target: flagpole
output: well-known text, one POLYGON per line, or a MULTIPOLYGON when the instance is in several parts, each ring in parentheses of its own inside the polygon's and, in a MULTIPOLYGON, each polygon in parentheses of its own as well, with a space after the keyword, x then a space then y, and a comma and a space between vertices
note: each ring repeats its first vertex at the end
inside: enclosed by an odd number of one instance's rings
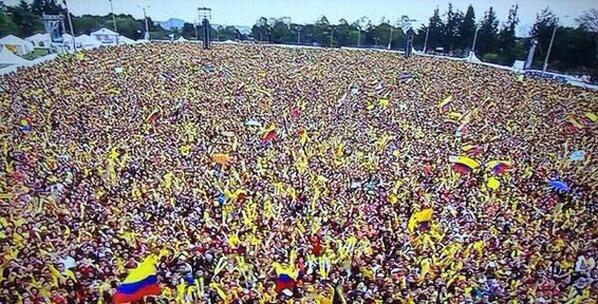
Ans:
POLYGON ((68 7, 67 1, 65 0, 63 0, 63 2, 65 6, 67 17, 67 21, 68 19, 71 34, 73 43, 73 51, 75 52, 77 51, 76 46, 74 31, 70 14, 68 7))

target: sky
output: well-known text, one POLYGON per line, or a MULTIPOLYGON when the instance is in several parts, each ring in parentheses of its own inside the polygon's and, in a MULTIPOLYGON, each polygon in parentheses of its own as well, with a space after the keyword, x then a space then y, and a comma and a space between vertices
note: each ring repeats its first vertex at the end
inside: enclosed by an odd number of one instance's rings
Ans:
MULTIPOLYGON (((197 18, 197 7, 211 7, 213 24, 252 26, 260 16, 268 17, 290 17, 292 22, 299 23, 313 22, 324 14, 333 24, 342 18, 352 22, 363 16, 369 17, 373 23, 378 23, 383 17, 394 21, 404 14, 421 23, 426 23, 436 7, 440 8, 441 14, 447 7, 449 0, 383 0, 167 0, 112 0, 115 13, 130 14, 137 18, 143 18, 142 6, 146 6, 147 13, 154 21, 164 21, 172 17, 192 22, 197 18)), ((476 17, 479 21, 490 6, 494 8, 501 23, 506 19, 509 8, 514 4, 519 4, 520 27, 517 32, 526 32, 534 22, 537 12, 548 6, 560 19, 563 25, 575 25, 575 18, 583 12, 592 8, 598 8, 598 0, 498 0, 486 1, 464 0, 451 0, 455 9, 465 11, 470 3, 474 6, 476 17)), ((89 14, 104 15, 110 12, 110 0, 67 0, 71 12, 76 15, 89 14)), ((20 0, 4 0, 5 4, 12 5, 20 0)))

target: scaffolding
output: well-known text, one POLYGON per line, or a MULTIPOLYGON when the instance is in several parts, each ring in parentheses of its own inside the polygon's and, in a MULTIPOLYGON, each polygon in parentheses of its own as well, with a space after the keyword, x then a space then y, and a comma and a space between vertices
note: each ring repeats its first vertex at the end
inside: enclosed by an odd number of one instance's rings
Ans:
POLYGON ((210 39, 211 41, 210 32, 211 10, 211 8, 204 7, 200 7, 199 9, 198 7, 198 20, 199 20, 201 24, 202 40, 202 44, 204 49, 209 49, 210 47, 210 39))

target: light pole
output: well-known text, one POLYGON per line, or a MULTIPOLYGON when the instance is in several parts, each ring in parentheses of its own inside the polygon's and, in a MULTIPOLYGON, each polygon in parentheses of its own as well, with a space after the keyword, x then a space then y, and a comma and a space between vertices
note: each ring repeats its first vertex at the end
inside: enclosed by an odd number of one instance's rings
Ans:
POLYGON ((146 8, 148 8, 151 6, 145 6, 137 5, 137 7, 142 8, 144 17, 145 25, 145 29, 144 40, 149 40, 149 34, 148 19, 146 13, 146 8))
POLYGON ((358 31, 358 38, 357 45, 358 49, 360 47, 361 35, 361 29, 359 26, 358 31))
POLYGON ((301 28, 303 27, 299 25, 294 28, 297 30, 297 44, 299 45, 301 43, 300 40, 300 34, 303 28, 301 28))
POLYGON ((387 49, 391 50, 391 45, 393 32, 393 28, 392 24, 389 24, 390 30, 389 39, 387 49))
POLYGON ((74 31, 71 18, 70 15, 67 2, 64 0, 65 7, 67 16, 67 21, 68 19, 71 34, 73 43, 73 51, 76 52, 76 43, 75 38, 74 31))
POLYGON ((333 47, 334 35, 334 28, 331 24, 331 38, 330 45, 331 49, 333 47))
MULTIPOLYGON (((548 62, 551 52, 553 44, 558 26, 559 20, 557 17, 554 23, 554 26, 551 38, 548 49, 545 59, 542 72, 543 76, 546 73, 548 62)), ((568 16, 568 15, 563 16, 563 18, 569 17, 568 16)))
POLYGON ((200 40, 198 38, 197 23, 197 20, 194 20, 194 26, 195 36, 196 40, 200 40))
POLYGON ((112 0, 109 0, 110 4, 110 7, 112 15, 113 24, 114 30, 116 33, 117 34, 115 40, 116 45, 118 45, 118 31, 115 16, 113 8, 113 5, 112 0))
POLYGON ((475 54, 475 48, 477 40, 478 33, 479 29, 479 26, 475 29, 474 36, 472 44, 472 48, 470 52, 469 59, 470 62, 475 54))
POLYGON ((423 52, 425 55, 427 48, 427 44, 428 40, 429 32, 430 27, 428 26, 426 30, 425 40, 424 43, 423 52))

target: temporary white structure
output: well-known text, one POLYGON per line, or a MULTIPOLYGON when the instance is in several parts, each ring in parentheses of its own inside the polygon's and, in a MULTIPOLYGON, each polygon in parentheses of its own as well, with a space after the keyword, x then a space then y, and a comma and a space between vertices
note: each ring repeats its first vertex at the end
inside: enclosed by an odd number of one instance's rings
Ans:
POLYGON ((106 28, 102 28, 97 31, 91 33, 90 36, 94 38, 99 41, 103 44, 116 44, 116 41, 117 37, 120 38, 118 33, 117 33, 106 28))
POLYGON ((50 46, 50 35, 47 33, 43 34, 37 33, 33 35, 25 38, 25 39, 33 44, 35 48, 41 48, 48 49, 50 46))
POLYGON ((120 35, 118 38, 118 43, 121 44, 135 44, 136 42, 136 41, 125 36, 120 35))
POLYGON ((20 55, 25 55, 30 53, 33 51, 34 47, 32 42, 26 40, 13 35, 8 35, 0 39, 0 45, 4 46, 10 50, 14 53, 20 55))
POLYGON ((182 36, 180 36, 177 40, 176 38, 176 42, 187 42, 189 41, 182 36))
POLYGON ((84 34, 81 35, 76 37, 75 40, 78 48, 87 49, 92 49, 100 46, 101 44, 99 41, 88 35, 84 34))
POLYGON ((16 55, 10 51, 7 47, 1 47, 0 54, 0 65, 26 65, 30 62, 29 61, 21 57, 16 55))

